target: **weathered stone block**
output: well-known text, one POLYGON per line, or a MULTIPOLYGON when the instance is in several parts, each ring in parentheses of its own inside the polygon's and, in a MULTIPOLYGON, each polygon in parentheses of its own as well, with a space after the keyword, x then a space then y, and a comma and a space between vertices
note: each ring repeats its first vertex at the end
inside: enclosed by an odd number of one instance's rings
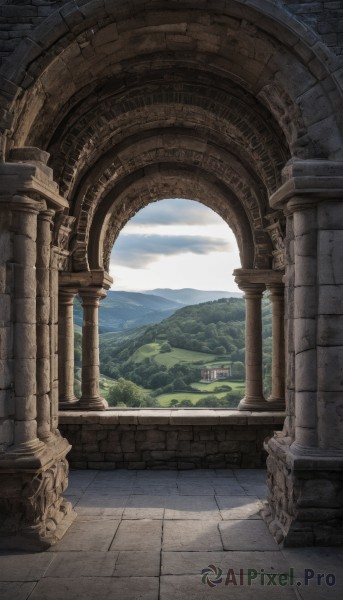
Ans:
POLYGON ((295 355, 295 381, 296 391, 315 391, 317 388, 317 354, 316 350, 307 350, 295 355))
POLYGON ((338 392, 343 390, 343 346, 337 346, 335 347, 319 347, 318 350, 318 389, 322 391, 336 391, 338 392))
POLYGON ((321 315, 343 315, 343 302, 342 298, 343 290, 343 285, 323 285, 319 287, 318 312, 321 315))

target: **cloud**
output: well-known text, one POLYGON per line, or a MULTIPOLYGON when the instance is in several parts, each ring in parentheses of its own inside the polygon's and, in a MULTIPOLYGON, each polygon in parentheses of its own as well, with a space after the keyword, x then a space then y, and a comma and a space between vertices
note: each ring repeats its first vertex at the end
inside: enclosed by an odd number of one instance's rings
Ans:
POLYGON ((230 242, 222 238, 214 238, 202 236, 167 236, 151 234, 149 235, 137 235, 130 235, 120 236, 116 242, 112 251, 111 262, 113 266, 119 265, 137 269, 142 268, 156 261, 162 256, 168 256, 179 255, 187 253, 198 255, 206 255, 217 252, 231 252, 230 242))
POLYGON ((145 208, 139 211, 129 222, 128 226, 145 225, 199 225, 218 224, 222 219, 212 210, 198 202, 182 199, 169 199, 151 203, 145 208))

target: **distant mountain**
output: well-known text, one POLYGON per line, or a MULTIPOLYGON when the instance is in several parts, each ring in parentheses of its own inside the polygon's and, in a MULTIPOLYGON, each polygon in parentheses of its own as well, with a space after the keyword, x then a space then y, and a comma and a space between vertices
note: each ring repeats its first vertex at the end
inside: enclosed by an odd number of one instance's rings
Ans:
MULTIPOLYGON (((180 308, 180 303, 169 299, 151 294, 119 291, 109 291, 106 298, 101 301, 99 312, 99 329, 100 333, 124 331, 128 329, 132 329, 151 324, 158 323, 173 314, 176 310, 180 308)), ((78 298, 75 303, 74 316, 74 321, 77 326, 81 326, 83 317, 81 304, 78 298)))
POLYGON ((218 300, 224 298, 242 298, 242 293, 236 292, 199 290, 190 288, 177 289, 160 288, 144 292, 147 294, 165 298, 183 305, 193 305, 206 302, 218 300))

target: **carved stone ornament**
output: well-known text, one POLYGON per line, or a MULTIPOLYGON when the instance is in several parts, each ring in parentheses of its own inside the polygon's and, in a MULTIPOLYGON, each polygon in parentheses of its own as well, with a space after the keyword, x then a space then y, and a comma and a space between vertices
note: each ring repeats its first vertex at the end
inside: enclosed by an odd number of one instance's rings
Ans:
POLYGON ((59 212, 56 216, 54 230, 53 240, 53 244, 57 247, 59 252, 58 265, 58 270, 61 271, 67 270, 69 265, 69 259, 70 255, 69 248, 69 243, 70 237, 75 221, 75 217, 69 216, 59 212))
POLYGON ((283 221, 282 216, 278 211, 273 213, 269 214, 264 217, 271 223, 264 229, 269 235, 271 239, 273 246, 272 257, 273 255, 273 270, 284 270, 286 265, 285 252, 285 244, 284 240, 285 236, 285 227, 283 221))
POLYGON ((64 519, 70 520, 76 518, 71 503, 65 500, 62 496, 68 485, 68 463, 66 459, 62 458, 45 470, 40 471, 35 474, 25 473, 18 473, 13 480, 13 476, 4 474, 0 478, 2 488, 9 490, 0 501, 0 537, 11 547, 16 547, 16 541, 20 539, 20 547, 49 547, 61 538, 59 530, 63 529, 60 525, 64 519))

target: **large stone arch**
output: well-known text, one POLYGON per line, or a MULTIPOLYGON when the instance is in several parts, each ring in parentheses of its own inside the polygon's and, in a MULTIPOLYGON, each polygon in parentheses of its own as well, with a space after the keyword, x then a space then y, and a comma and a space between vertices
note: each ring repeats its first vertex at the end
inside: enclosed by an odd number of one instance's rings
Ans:
MULTIPOLYGON (((333 54, 307 23, 291 14, 281 2, 246 0, 204 0, 134 1, 91 0, 80 3, 61 0, 52 7, 49 16, 28 29, 28 34, 0 67, 1 190, 2 276, 4 347, 1 388, 5 408, 1 423, 4 435, 0 465, 6 482, 10 471, 19 473, 14 503, 4 500, 5 515, 26 514, 16 531, 41 543, 53 543, 59 523, 74 516, 69 506, 60 502, 66 480, 68 443, 58 434, 57 310, 58 276, 70 290, 63 306, 70 308, 74 287, 81 289, 94 350, 97 342, 96 310, 104 288, 110 284, 104 272, 104 259, 121 227, 135 211, 173 187, 180 195, 192 195, 219 212, 234 229, 241 249, 243 269, 236 273, 238 282, 246 292, 249 306, 257 308, 263 288, 272 286, 277 265, 271 261, 286 248, 287 416, 283 433, 268 443, 270 491, 270 526, 278 539, 291 543, 324 543, 328 529, 338 544, 343 538, 339 501, 342 484, 337 470, 343 455, 341 357, 343 353, 341 276, 342 242, 342 58, 333 54), (320 508, 312 498, 322 492, 329 479, 331 493, 323 493, 332 518, 323 525, 320 508), (33 512, 22 486, 31 486, 36 505, 33 512), (286 223, 286 238, 278 221, 281 214, 286 223), (53 500, 45 490, 54 489, 53 500)), ((89 356, 88 408, 96 408, 96 352, 89 356)))

